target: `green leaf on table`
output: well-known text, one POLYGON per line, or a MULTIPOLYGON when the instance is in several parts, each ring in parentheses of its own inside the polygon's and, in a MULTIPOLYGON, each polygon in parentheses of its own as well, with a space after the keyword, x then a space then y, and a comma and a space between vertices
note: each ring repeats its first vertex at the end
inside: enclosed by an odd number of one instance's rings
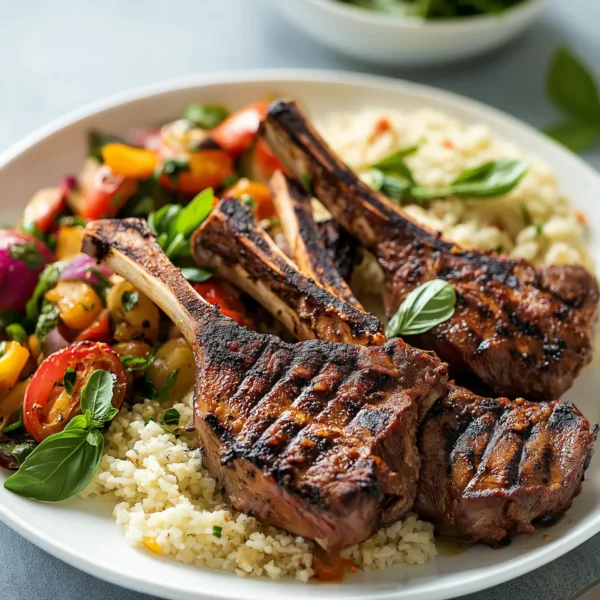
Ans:
POLYGON ((586 65, 566 47, 561 47, 555 54, 550 64, 546 78, 547 90, 550 98, 557 108, 580 120, 600 120, 600 101, 596 84, 586 65))
POLYGON ((576 119, 569 119, 549 127, 544 130, 547 135, 571 150, 578 153, 586 150, 594 144, 600 136, 600 123, 583 121, 576 119))
POLYGON ((454 315, 456 304, 456 295, 453 286, 445 281, 437 279, 429 281, 410 292, 388 324, 385 332, 387 337, 422 334, 449 319, 454 315))

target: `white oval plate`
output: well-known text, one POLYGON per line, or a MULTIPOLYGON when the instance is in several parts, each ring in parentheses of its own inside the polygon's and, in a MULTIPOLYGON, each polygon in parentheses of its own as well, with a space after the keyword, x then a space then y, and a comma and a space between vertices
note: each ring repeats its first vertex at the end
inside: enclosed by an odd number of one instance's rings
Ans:
MULTIPOLYGON (((559 524, 535 535, 518 537, 510 547, 496 551, 479 545, 458 556, 441 556, 421 567, 400 566, 377 572, 361 572, 338 584, 304 584, 291 580, 276 582, 264 579, 243 579, 228 573, 188 566, 130 547, 110 515, 111 505, 75 499, 55 505, 32 502, 12 494, 0 487, 0 517, 23 536, 59 558, 83 570, 117 584, 175 600, 222 598, 248 600, 290 598, 362 600, 418 598, 424 600, 451 598, 490 587, 526 573, 562 555, 600 531, 600 460, 593 460, 586 484, 571 510, 559 524)), ((422 86, 370 76, 286 70, 254 72, 181 80, 133 92, 87 107, 35 133, 0 157, 0 205, 4 222, 16 222, 26 201, 39 187, 55 184, 64 173, 77 172, 85 155, 86 133, 92 127, 120 134, 132 127, 164 122, 181 115, 186 105, 194 101, 221 102, 234 109, 269 93, 277 92, 299 98, 316 118, 334 110, 352 110, 368 105, 410 110, 425 106, 436 107, 468 122, 488 124, 496 134, 508 138, 549 163, 557 173, 562 189, 589 217, 592 253, 600 264, 600 176, 586 164, 530 128, 501 113, 463 98, 422 86)), ((589 366, 568 395, 594 423, 600 419, 596 392, 600 387, 600 371, 589 366)), ((1 473, 0 485, 7 475, 1 473)))

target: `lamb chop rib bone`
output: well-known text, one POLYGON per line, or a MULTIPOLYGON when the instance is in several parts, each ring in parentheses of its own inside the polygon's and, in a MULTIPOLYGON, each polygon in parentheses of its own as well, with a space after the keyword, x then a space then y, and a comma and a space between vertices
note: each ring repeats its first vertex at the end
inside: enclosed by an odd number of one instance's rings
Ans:
MULTIPOLYGON (((537 521, 547 522, 557 519, 570 507, 573 498, 579 491, 582 479, 593 453, 596 430, 571 403, 552 402, 532 403, 522 399, 512 402, 505 398, 484 398, 456 385, 449 385, 447 396, 439 400, 425 419, 418 436, 418 444, 422 462, 415 507, 420 515, 435 524, 438 531, 446 535, 496 546, 504 544, 515 533, 533 533, 537 521)), ((297 247, 296 255, 320 244, 317 229, 288 222, 288 230, 299 233, 304 239, 297 247)), ((279 195, 276 205, 280 219, 296 219, 292 208, 297 199, 285 193, 285 187, 279 187, 279 195)), ((244 234, 235 230, 235 222, 232 218, 229 230, 222 233, 228 237, 244 234)), ((304 255, 299 262, 308 266, 314 257, 304 255)), ((306 267, 310 273, 323 272, 313 266, 306 267)), ((311 214, 305 214, 304 219, 312 220, 311 214)), ((361 343, 356 340, 347 339, 348 343, 361 343)), ((335 294, 335 286, 329 287, 335 294)), ((241 262, 249 260, 246 255, 241 262)))
POLYGON ((143 220, 137 219, 95 221, 87 224, 83 244, 84 251, 127 279, 165 311, 192 345, 196 360, 195 423, 203 448, 205 466, 218 481, 224 495, 237 510, 256 515, 261 521, 313 540, 332 552, 362 541, 381 526, 399 519, 412 505, 419 460, 413 444, 407 444, 406 431, 414 421, 414 406, 429 396, 439 397, 445 388, 445 368, 430 357, 405 345, 388 344, 370 348, 317 341, 289 344, 273 336, 259 334, 238 325, 205 302, 184 279, 179 270, 170 263, 143 220))
POLYGON ((415 345, 432 350, 449 363, 454 376, 466 371, 474 373, 497 394, 515 397, 524 395, 534 400, 556 398, 569 388, 582 367, 590 362, 599 295, 595 278, 579 266, 556 265, 534 268, 525 261, 501 257, 462 248, 412 221, 402 210, 363 182, 335 156, 309 122, 303 111, 292 101, 276 101, 271 106, 262 127, 262 134, 276 155, 290 170, 297 180, 310 180, 312 193, 331 211, 335 219, 377 257, 385 278, 384 299, 387 315, 391 317, 407 294, 425 281, 440 278, 453 283, 458 299, 456 312, 451 319, 426 333, 410 339, 415 345))

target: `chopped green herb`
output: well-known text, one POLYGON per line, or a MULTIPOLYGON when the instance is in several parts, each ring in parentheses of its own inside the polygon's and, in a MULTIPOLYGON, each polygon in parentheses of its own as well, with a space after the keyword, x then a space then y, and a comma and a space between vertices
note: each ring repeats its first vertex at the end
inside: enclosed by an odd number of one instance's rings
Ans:
POLYGON ((7 250, 12 259, 24 261, 28 269, 35 271, 45 264, 45 260, 35 242, 25 242, 14 244, 7 250))
POLYGON ((65 389, 69 395, 69 396, 73 396, 74 387, 76 380, 76 372, 74 368, 70 368, 66 370, 63 380, 63 384, 65 389))
POLYGON ((226 119, 228 115, 228 112, 226 108, 220 105, 212 104, 193 104, 188 107, 184 113, 184 119, 203 129, 212 129, 216 127, 226 119))
POLYGON ((35 334, 40 345, 41 346, 50 331, 58 326, 60 321, 59 310, 55 305, 45 299, 42 304, 42 308, 35 328, 35 334))
POLYGON ((537 238, 543 235, 544 231, 543 229, 543 225, 539 224, 538 223, 535 227, 535 237, 537 238))
POLYGON ((131 311, 137 305, 139 301, 139 292, 126 290, 122 295, 121 300, 124 310, 127 312, 131 311))
POLYGON ((159 169, 157 176, 167 175, 172 185, 177 186, 180 173, 190 171, 190 166, 187 158, 174 157, 170 157, 165 159, 159 169))
POLYGON ((22 406, 19 407, 18 417, 16 421, 8 425, 4 429, 4 433, 11 433, 17 431, 23 427, 23 421, 22 406))
POLYGON ((21 343, 26 341, 28 336, 26 331, 22 325, 18 323, 12 323, 5 328, 6 334, 7 334, 11 340, 16 342, 21 343))
POLYGON ((234 172, 227 176, 221 183, 221 187, 226 188, 227 188, 235 184, 239 179, 239 178, 238 174, 234 172))
POLYGON ((176 371, 171 372, 168 376, 162 389, 158 393, 158 397, 159 401, 163 402, 168 400, 170 395, 171 390, 176 383, 179 372, 179 369, 174 370, 176 371))
POLYGON ((47 265, 40 275, 32 296, 26 306, 26 316, 30 321, 34 321, 39 317, 40 304, 46 292, 50 290, 55 284, 66 265, 66 261, 57 261, 57 262, 47 265))
POLYGON ((312 180, 309 174, 307 173, 303 173, 301 177, 301 180, 304 187, 307 192, 307 193, 312 194, 312 180))
POLYGON ((239 199, 242 203, 246 204, 251 210, 255 210, 256 206, 256 204, 252 196, 248 194, 242 194, 240 198, 239 199))
POLYGON ((180 414, 178 410, 174 408, 171 408, 164 412, 163 420, 160 422, 164 425, 179 425, 180 418, 180 414))
POLYGON ((212 533, 214 537, 221 538, 222 536, 222 529, 224 529, 220 526, 215 526, 217 525, 213 526, 213 531, 212 533))
POLYGON ((106 293, 110 287, 110 282, 97 267, 89 267, 86 272, 93 275, 98 279, 99 283, 93 286, 96 292, 103 298, 106 294, 106 293))

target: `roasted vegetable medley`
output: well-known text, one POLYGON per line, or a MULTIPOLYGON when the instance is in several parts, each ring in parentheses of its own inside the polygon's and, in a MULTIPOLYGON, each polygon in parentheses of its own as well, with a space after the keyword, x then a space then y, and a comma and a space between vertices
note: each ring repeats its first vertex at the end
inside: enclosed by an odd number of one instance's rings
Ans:
POLYGON ((43 500, 60 500, 79 492, 91 479, 103 454, 102 428, 114 418, 123 402, 132 403, 147 398, 165 401, 180 397, 193 385, 195 367, 192 351, 177 329, 157 307, 135 287, 80 251, 85 221, 104 218, 146 217, 166 253, 205 299, 242 325, 255 327, 238 290, 194 265, 190 258, 189 237, 208 215, 219 198, 237 198, 251 206, 257 219, 273 222, 274 211, 266 181, 280 164, 256 134, 270 102, 265 99, 230 115, 223 106, 195 104, 186 109, 181 119, 161 127, 132 130, 123 138, 95 131, 89 135, 89 155, 80 174, 66 176, 54 187, 42 189, 28 202, 17 228, 0 230, 0 466, 17 471, 4 485, 16 493, 43 500))

